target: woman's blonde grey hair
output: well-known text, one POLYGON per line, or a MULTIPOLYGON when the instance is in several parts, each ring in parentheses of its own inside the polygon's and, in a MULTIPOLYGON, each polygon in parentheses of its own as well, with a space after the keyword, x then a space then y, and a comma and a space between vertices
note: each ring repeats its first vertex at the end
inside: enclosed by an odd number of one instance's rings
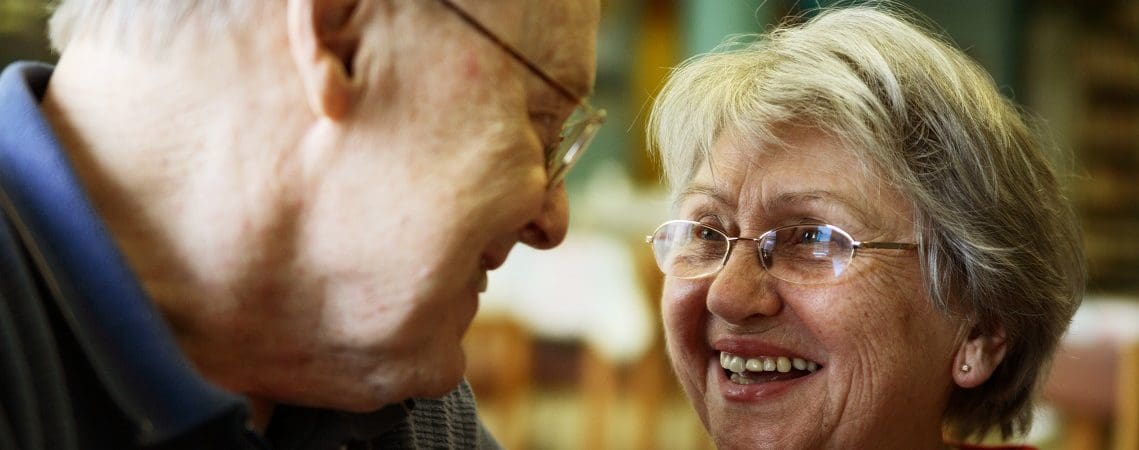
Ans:
POLYGON ((868 170, 902 192, 915 207, 914 218, 922 268, 930 297, 942 312, 959 318, 975 333, 1007 333, 1007 355, 989 380, 978 388, 954 390, 942 421, 951 436, 964 439, 998 429, 1004 437, 1025 433, 1031 423, 1033 399, 1045 369, 1083 295, 1085 272, 1080 231, 1044 148, 1016 107, 1000 95, 991 79, 979 65, 894 6, 878 4, 825 10, 803 24, 782 26, 750 42, 738 38, 722 45, 718 51, 690 59, 674 71, 653 107, 649 127, 650 145, 659 152, 667 180, 676 193, 695 175, 718 137, 730 133, 760 142, 773 142, 777 126, 803 123, 831 136, 857 155, 868 170))

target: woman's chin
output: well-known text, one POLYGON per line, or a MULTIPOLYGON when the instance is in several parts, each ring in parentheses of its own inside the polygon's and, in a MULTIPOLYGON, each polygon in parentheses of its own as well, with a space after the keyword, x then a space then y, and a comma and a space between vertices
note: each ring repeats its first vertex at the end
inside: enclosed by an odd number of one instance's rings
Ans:
POLYGON ((824 381, 825 369, 791 378, 751 376, 742 378, 723 369, 717 364, 711 364, 708 369, 706 397, 703 403, 707 409, 704 413, 706 426, 716 442, 717 448, 808 448, 815 445, 810 442, 817 442, 821 431, 819 404, 825 397, 824 381))
POLYGON ((754 421, 744 420, 721 424, 710 432, 717 448, 721 450, 733 449, 804 449, 826 447, 816 440, 808 439, 805 433, 815 430, 804 430, 801 426, 779 423, 758 424, 754 421))

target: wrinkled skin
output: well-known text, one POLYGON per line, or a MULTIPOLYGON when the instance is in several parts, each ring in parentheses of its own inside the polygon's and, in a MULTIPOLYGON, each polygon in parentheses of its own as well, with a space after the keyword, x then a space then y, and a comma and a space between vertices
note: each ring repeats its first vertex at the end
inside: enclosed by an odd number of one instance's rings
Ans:
MULTIPOLYGON (((195 366, 209 379, 264 404, 287 403, 363 412, 413 396, 439 396, 456 387, 465 367, 460 340, 477 310, 479 286, 485 272, 501 265, 516 242, 547 249, 561 243, 569 220, 564 187, 547 188, 543 149, 574 105, 436 2, 363 2, 355 10, 339 9, 344 2, 289 1, 288 8, 266 6, 256 25, 222 35, 190 26, 158 57, 112 45, 110 37, 93 32, 65 48, 44 104, 100 214, 195 366)), ((593 88, 598 1, 520 2, 456 2, 582 97, 593 88)))
MULTIPOLYGON (((933 308, 924 287, 915 251, 861 250, 839 279, 824 285, 797 285, 770 277, 760 264, 755 246, 740 240, 724 268, 714 276, 698 279, 666 279, 662 303, 669 353, 682 386, 719 448, 805 449, 810 448, 941 448, 941 415, 954 382, 952 371, 959 325, 933 308), (803 356, 820 364, 823 368, 778 390, 754 384, 743 390, 726 379, 719 364, 719 351, 727 348, 746 357, 779 352, 803 356)), ((755 237, 777 226, 800 222, 822 222, 838 226, 860 241, 914 242, 911 207, 900 194, 864 170, 854 154, 810 127, 783 127, 784 147, 762 146, 729 136, 718 139, 711 156, 686 187, 678 203, 678 218, 704 222, 736 236, 755 237)))

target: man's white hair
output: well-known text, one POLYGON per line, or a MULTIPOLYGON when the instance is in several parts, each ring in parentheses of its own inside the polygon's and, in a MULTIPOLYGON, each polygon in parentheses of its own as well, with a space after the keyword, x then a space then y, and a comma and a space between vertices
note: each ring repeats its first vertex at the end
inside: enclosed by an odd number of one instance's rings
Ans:
POLYGON ((267 2, 251 0, 58 0, 53 3, 53 12, 49 21, 49 36, 52 47, 56 52, 61 52, 78 37, 96 34, 114 39, 120 43, 130 47, 149 46, 160 48, 171 43, 178 34, 190 23, 210 32, 226 30, 248 23, 267 2))

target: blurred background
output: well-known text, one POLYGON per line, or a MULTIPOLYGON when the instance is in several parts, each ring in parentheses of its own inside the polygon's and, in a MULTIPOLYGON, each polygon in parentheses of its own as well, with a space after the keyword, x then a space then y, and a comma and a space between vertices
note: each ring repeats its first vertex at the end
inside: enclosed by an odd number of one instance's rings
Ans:
MULTIPOLYGON (((642 237, 670 215, 656 164, 646 154, 643 130, 648 106, 670 68, 688 57, 709 51, 727 35, 761 32, 782 21, 811 16, 811 11, 833 2, 792 0, 604 0, 595 104, 608 110, 609 118, 589 152, 567 181, 572 207, 570 234, 563 246, 543 253, 518 246, 505 266, 493 274, 479 314, 467 338, 469 376, 487 424, 507 448, 680 448, 712 448, 673 378, 664 354, 657 302, 661 280, 642 237)), ((903 2, 924 15, 989 71, 1003 93, 1043 121, 1049 140, 1069 154, 1057 160, 1081 217, 1091 276, 1085 301, 1054 364, 1030 443, 1049 449, 1139 449, 1139 182, 1139 32, 1139 0, 914 0, 903 2)), ((53 60, 43 29, 48 10, 46 0, 0 0, 0 66, 17 59, 53 60)))

